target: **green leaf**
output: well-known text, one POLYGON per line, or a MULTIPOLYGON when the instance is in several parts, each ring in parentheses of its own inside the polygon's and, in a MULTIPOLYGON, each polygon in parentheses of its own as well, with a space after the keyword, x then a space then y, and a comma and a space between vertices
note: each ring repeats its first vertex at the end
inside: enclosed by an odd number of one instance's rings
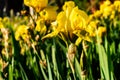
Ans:
POLYGON ((13 69, 11 63, 9 66, 9 80, 13 80, 13 69))
POLYGON ((47 76, 44 71, 42 66, 40 65, 41 70, 44 78, 44 80, 48 80, 47 76))
POLYGON ((59 71, 58 73, 58 68, 56 58, 56 48, 55 41, 54 39, 54 43, 52 47, 52 60, 54 68, 54 73, 56 77, 57 75, 57 79, 59 80, 60 76, 59 71))
MULTIPOLYGON (((111 52, 110 52, 110 48, 109 48, 107 40, 105 40, 105 50, 104 47, 100 44, 100 42, 98 42, 96 47, 99 55, 99 62, 100 62, 100 71, 101 71, 101 78, 106 80, 114 80, 114 78, 113 78, 113 64, 112 63, 110 54, 111 52), (106 51, 105 51, 106 50, 106 51)), ((99 41, 99 38, 98 38, 98 41, 99 41)))
POLYGON ((82 80, 81 75, 81 68, 77 59, 75 57, 75 70, 77 77, 78 75, 79 80, 82 80))
POLYGON ((47 62, 48 66, 47 64, 48 68, 49 80, 54 80, 52 78, 52 74, 49 61, 48 58, 48 56, 46 56, 47 58, 47 62))
POLYGON ((67 48, 61 43, 59 43, 61 42, 57 40, 57 42, 63 51, 66 56, 67 48))
POLYGON ((22 76, 22 79, 24 80, 28 80, 28 78, 21 64, 19 62, 20 72, 22 76))

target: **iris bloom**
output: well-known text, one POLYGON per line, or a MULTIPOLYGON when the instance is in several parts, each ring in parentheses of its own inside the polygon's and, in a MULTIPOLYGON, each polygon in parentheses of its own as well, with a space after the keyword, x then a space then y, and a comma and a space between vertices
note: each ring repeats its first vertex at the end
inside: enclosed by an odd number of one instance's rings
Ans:
POLYGON ((16 40, 20 40, 21 37, 23 40, 24 40, 28 38, 28 31, 29 27, 25 25, 22 25, 18 26, 18 27, 15 33, 15 38, 16 40))
POLYGON ((106 27, 100 26, 99 27, 97 31, 99 37, 102 37, 103 33, 107 32, 106 31, 106 27))
POLYGON ((60 12, 57 17, 56 21, 52 23, 53 32, 50 33, 43 37, 42 39, 50 37, 57 36, 57 35, 63 37, 61 38, 65 37, 70 38, 68 37, 72 35, 73 37, 73 34, 77 36, 78 36, 78 40, 76 40, 78 44, 78 41, 80 44, 81 40, 85 39, 84 40, 90 41, 89 35, 88 33, 90 32, 87 32, 87 25, 88 15, 83 11, 79 9, 77 8, 79 7, 75 7, 75 3, 72 1, 67 1, 69 2, 65 2, 65 4, 63 6, 63 11, 60 12))
POLYGON ((107 18, 110 14, 111 16, 112 11, 114 10, 114 6, 110 4, 112 3, 109 1, 105 1, 104 3, 100 5, 100 11, 101 13, 102 11, 103 17, 107 18))
POLYGON ((118 10, 119 13, 120 11, 120 1, 115 1, 113 5, 114 5, 116 10, 118 10))
POLYGON ((47 7, 40 12, 40 15, 43 19, 52 21, 55 20, 56 20, 57 14, 56 9, 57 11, 57 7, 54 7, 50 6, 48 7, 47 7))
POLYGON ((40 32, 41 35, 44 35, 45 34, 47 29, 45 23, 43 19, 38 19, 36 22, 37 26, 36 24, 35 32, 36 31, 40 32))
POLYGON ((38 12, 42 9, 46 7, 48 3, 48 0, 24 0, 24 4, 27 6, 32 7, 38 12))
POLYGON ((4 27, 2 22, 0 20, 0 29, 4 27))

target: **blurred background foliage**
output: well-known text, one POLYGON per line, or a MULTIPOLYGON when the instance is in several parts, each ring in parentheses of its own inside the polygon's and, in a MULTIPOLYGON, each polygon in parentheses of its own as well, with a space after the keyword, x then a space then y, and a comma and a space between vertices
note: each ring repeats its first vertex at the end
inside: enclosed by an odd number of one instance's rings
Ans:
MULTIPOLYGON (((16 0, 18 1, 14 0, 0 0, 0 16, 9 16, 10 14, 10 10, 13 9, 15 14, 18 12, 20 12, 20 11, 25 9, 28 10, 30 9, 28 7, 24 5, 23 0, 16 0)), ((99 9, 99 5, 104 1, 106 0, 71 0, 73 1, 75 1, 76 5, 81 9, 89 13, 93 13, 96 9, 99 9)), ((61 10, 62 6, 63 5, 65 1, 70 1, 70 0, 49 0, 49 4, 52 5, 58 5, 60 10, 61 10)), ((111 2, 114 2, 114 0, 111 0, 111 2)))

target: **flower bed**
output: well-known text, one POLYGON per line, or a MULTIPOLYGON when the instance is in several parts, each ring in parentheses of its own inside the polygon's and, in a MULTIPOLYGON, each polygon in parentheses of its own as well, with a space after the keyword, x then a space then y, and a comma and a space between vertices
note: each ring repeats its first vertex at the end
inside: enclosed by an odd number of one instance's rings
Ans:
MULTIPOLYGON (((13 16, 13 14, 9 17, 0 18, 0 79, 7 79, 11 80, 16 79, 22 79, 29 80, 27 79, 54 80, 95 80, 99 79, 112 80, 118 80, 120 79, 119 75, 120 73, 119 69, 120 65, 120 8, 120 1, 111 2, 108 0, 101 3, 98 10, 95 6, 100 2, 96 2, 93 7, 85 11, 85 4, 83 9, 81 9, 81 1, 77 0, 71 1, 66 1, 61 4, 57 5, 57 1, 51 0, 50 1, 46 0, 24 0, 24 4, 30 8, 30 12, 25 10, 21 11, 20 15, 13 16)), ((89 2, 82 1, 84 4, 89 2)))

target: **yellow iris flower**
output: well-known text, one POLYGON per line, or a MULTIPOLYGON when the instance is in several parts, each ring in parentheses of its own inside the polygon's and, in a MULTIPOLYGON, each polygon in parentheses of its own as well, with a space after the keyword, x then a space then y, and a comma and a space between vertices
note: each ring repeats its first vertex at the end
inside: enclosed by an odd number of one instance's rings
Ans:
POLYGON ((95 32, 97 28, 97 25, 98 21, 90 21, 90 24, 89 22, 87 30, 89 33, 89 35, 93 37, 97 35, 96 34, 95 32))
POLYGON ((112 12, 114 7, 114 6, 110 4, 112 3, 108 0, 106 1, 101 5, 100 6, 100 10, 103 14, 103 17, 107 18, 112 12))
POLYGON ((56 20, 57 14, 56 9, 57 11, 58 7, 54 7, 51 6, 47 7, 43 10, 40 12, 40 15, 43 19, 52 21, 55 20, 56 20))
POLYGON ((4 27, 2 22, 0 20, 0 29, 4 27))
POLYGON ((24 4, 27 6, 29 6, 35 8, 36 11, 38 12, 42 9, 46 7, 48 3, 48 0, 24 0, 24 4))
POLYGON ((38 19, 36 22, 37 26, 36 24, 35 32, 36 31, 40 32, 41 35, 44 35, 46 33, 47 29, 45 23, 43 19, 38 19))
POLYGON ((120 12, 120 1, 115 1, 113 5, 115 6, 115 10, 119 10, 117 11, 120 12))
POLYGON ((15 39, 18 40, 20 39, 20 36, 23 40, 27 39, 28 35, 28 31, 29 27, 25 25, 22 25, 18 26, 18 27, 15 33, 15 39))
POLYGON ((64 9, 62 10, 66 13, 66 17, 70 17, 69 16, 72 10, 75 6, 75 3, 72 1, 67 1, 69 2, 65 2, 65 3, 62 8, 64 9))
POLYGON ((99 37, 102 37, 103 33, 107 32, 106 31, 106 27, 101 26, 99 27, 98 28, 97 32, 99 37))
POLYGON ((62 36, 62 38, 65 37, 69 38, 69 36, 73 35, 73 34, 79 37, 78 38, 76 41, 77 41, 77 44, 81 42, 82 39, 89 41, 90 41, 90 39, 88 33, 86 29, 87 29, 87 25, 88 15, 83 11, 79 9, 77 8, 79 7, 75 7, 75 3, 72 1, 67 1, 69 2, 65 2, 65 4, 63 6, 63 11, 60 12, 57 17, 56 21, 53 23, 52 24, 53 32, 50 33, 43 37, 42 39, 55 36, 59 35, 57 36, 62 36))
POLYGON ((102 12, 100 10, 96 11, 93 15, 96 17, 98 17, 102 16, 102 12))
POLYGON ((73 8, 72 13, 71 11, 70 18, 71 26, 73 30, 79 30, 87 28, 86 27, 86 22, 88 18, 88 15, 83 11, 78 9, 78 7, 74 7, 76 8, 73 8))

